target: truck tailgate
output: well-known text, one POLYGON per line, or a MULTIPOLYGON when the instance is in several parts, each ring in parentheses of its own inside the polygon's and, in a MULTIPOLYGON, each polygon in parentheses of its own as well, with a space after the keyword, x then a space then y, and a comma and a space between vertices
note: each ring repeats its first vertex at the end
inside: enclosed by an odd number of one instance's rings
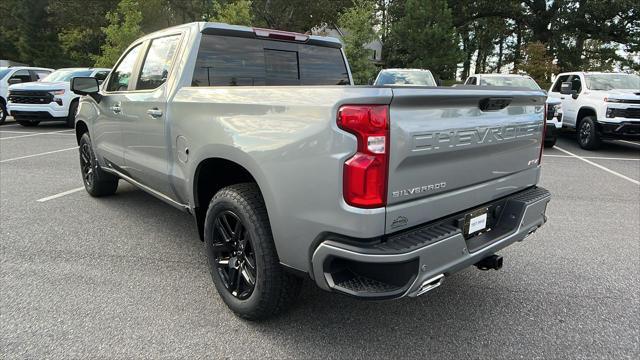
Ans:
POLYGON ((452 213, 472 208, 531 186, 537 182, 540 170, 538 162, 544 125, 544 110, 545 96, 543 92, 496 88, 471 89, 461 88, 421 88, 393 88, 393 97, 390 107, 390 148, 386 227, 388 233, 437 219, 452 213))

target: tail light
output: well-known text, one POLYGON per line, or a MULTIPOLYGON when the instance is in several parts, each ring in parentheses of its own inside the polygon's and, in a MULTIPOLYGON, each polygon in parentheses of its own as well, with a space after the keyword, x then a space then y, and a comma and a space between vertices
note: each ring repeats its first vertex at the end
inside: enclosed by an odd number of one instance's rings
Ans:
POLYGON ((543 155, 544 144, 546 135, 546 131, 548 114, 548 104, 545 103, 544 110, 544 115, 542 127, 542 136, 540 144, 540 150, 539 154, 538 165, 541 165, 541 163, 543 155))
POLYGON ((337 123, 340 128, 355 135, 357 139, 357 152, 344 163, 343 192, 345 201, 350 205, 362 208, 372 208, 381 207, 386 204, 389 148, 389 110, 387 105, 346 105, 339 108, 337 123))

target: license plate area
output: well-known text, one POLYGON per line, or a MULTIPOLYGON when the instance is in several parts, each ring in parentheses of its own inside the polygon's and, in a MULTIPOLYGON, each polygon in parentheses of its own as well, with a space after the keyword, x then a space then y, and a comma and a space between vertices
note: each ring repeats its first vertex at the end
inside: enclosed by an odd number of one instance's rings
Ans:
POLYGON ((493 222, 489 218, 489 207, 482 207, 465 214, 463 222, 463 234, 465 238, 469 238, 475 236, 484 232, 490 230, 490 223, 493 222))

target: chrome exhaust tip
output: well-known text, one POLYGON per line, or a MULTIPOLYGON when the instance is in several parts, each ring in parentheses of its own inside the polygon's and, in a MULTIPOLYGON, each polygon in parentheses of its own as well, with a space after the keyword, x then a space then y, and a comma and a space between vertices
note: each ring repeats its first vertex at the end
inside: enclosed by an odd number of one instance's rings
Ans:
POLYGON ((440 286, 444 280, 444 274, 440 274, 427 280, 422 283, 416 295, 417 296, 419 296, 440 286))

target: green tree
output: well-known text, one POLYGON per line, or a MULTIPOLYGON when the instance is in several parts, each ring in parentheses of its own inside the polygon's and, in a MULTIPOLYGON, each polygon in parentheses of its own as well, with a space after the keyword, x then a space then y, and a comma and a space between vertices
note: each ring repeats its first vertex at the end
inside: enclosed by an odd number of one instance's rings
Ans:
POLYGON ((99 56, 94 57, 96 62, 96 66, 108 67, 112 67, 123 52, 133 41, 143 35, 141 30, 142 14, 139 8, 139 4, 137 0, 121 0, 116 10, 107 13, 106 18, 109 24, 107 27, 103 27, 102 30, 106 36, 105 43, 101 46, 102 52, 99 56))
POLYGON ((376 39, 377 36, 374 30, 374 3, 370 0, 356 0, 353 7, 347 9, 339 16, 338 23, 339 27, 344 33, 343 40, 345 47, 345 53, 349 63, 355 84, 366 84, 375 77, 376 68, 370 59, 370 51, 365 46, 376 39))
POLYGON ((352 5, 354 1, 348 0, 252 0, 253 12, 255 16, 255 21, 254 25, 270 28, 304 33, 323 23, 332 24, 336 24, 339 14, 352 5))
POLYGON ((213 21, 218 22, 237 25, 253 26, 253 21, 252 2, 249 0, 233 0, 235 1, 230 1, 224 4, 214 1, 212 6, 214 15, 209 17, 209 21, 213 21))
POLYGON ((443 79, 454 79, 458 62, 462 60, 462 53, 459 46, 459 38, 454 28, 452 15, 446 0, 407 0, 402 4, 403 9, 401 17, 392 25, 385 44, 386 62, 389 67, 407 67, 429 69, 436 75, 443 79))
POLYGON ((550 85, 552 75, 558 71, 558 67, 553 62, 553 58, 547 51, 547 50, 542 42, 537 41, 529 44, 525 49, 525 56, 521 68, 525 72, 530 76, 544 89, 548 88, 550 85))

